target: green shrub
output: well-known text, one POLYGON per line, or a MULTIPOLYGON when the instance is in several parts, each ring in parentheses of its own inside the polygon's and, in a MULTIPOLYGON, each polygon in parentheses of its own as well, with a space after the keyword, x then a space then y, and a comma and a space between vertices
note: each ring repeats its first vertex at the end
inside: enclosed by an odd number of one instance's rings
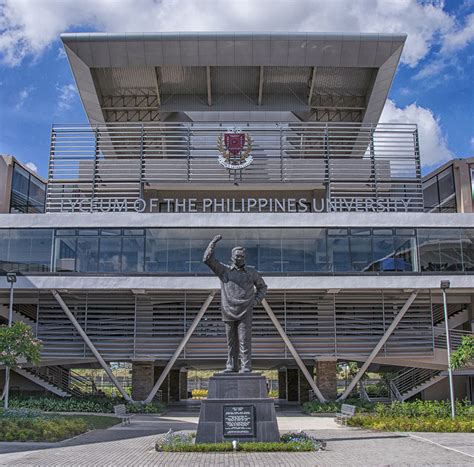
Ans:
POLYGON ((46 397, 13 397, 10 401, 10 407, 20 409, 30 409, 47 412, 80 412, 103 413, 113 413, 115 405, 126 403, 128 413, 162 413, 165 408, 165 404, 153 402, 149 404, 133 403, 127 403, 121 398, 92 397, 84 398, 80 398, 72 397, 68 398, 46 397))
MULTIPOLYGON (((451 406, 449 401, 427 401, 417 400, 412 402, 393 402, 389 405, 377 404, 374 411, 380 416, 389 417, 451 417, 451 406)), ((456 415, 462 417, 474 416, 474 408, 468 400, 463 401, 455 401, 455 407, 456 415)))
POLYGON ((23 418, 5 417, 0 419, 0 441, 46 441, 53 442, 72 437, 85 432, 88 430, 88 425, 85 420, 78 418, 70 419, 65 417, 43 418, 23 418))
POLYGON ((268 392, 268 397, 273 398, 278 398, 279 394, 278 390, 277 389, 273 389, 268 392))
POLYGON ((303 412, 311 414, 312 413, 336 413, 340 412, 341 406, 344 403, 357 406, 356 412, 364 412, 362 413, 373 411, 376 405, 375 403, 370 402, 357 399, 348 399, 343 402, 334 401, 330 401, 325 403, 321 403, 318 401, 312 401, 304 403, 302 407, 303 412))
POLYGON ((407 416, 389 416, 389 417, 377 415, 356 415, 348 420, 348 425, 369 429, 387 431, 403 431, 426 432, 474 432, 474 420, 471 418, 458 418, 454 420, 445 417, 439 418, 431 416, 427 417, 419 417, 415 418, 407 416))

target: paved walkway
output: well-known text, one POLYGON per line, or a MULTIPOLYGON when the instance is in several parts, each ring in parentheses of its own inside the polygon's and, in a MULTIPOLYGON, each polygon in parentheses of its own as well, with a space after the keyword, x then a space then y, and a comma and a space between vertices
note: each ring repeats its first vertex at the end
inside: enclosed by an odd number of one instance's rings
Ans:
POLYGON ((196 429, 197 417, 170 413, 162 417, 141 415, 133 417, 131 426, 117 426, 107 430, 98 430, 61 443, 24 444, 0 443, 0 465, 39 466, 171 466, 267 466, 324 466, 437 465, 474 465, 474 434, 418 434, 377 433, 348 428, 333 427, 329 418, 282 415, 277 418, 281 431, 303 429, 327 441, 327 451, 312 453, 230 453, 226 454, 208 453, 159 453, 154 450, 156 435, 170 429, 196 429))

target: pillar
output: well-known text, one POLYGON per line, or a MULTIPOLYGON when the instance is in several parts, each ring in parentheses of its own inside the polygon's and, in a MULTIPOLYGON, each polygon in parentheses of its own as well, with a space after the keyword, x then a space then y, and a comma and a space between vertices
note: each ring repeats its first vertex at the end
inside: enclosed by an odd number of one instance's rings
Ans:
POLYGON ((335 400, 337 397, 337 365, 336 367, 337 360, 334 358, 318 358, 315 363, 316 379, 316 383, 325 398, 331 400, 335 400))
MULTIPOLYGON (((169 373, 168 375, 163 382, 159 389, 160 390, 162 395, 162 399, 161 399, 163 403, 168 403, 169 399, 169 373)), ((155 382, 156 382, 164 370, 164 367, 155 367, 154 372, 154 378, 155 382)))
POLYGON ((148 362, 132 362, 132 399, 136 401, 143 401, 149 394, 154 385, 154 371, 153 362, 146 361, 148 362))
MULTIPOLYGON (((311 387, 308 381, 301 370, 298 370, 299 382, 299 401, 301 404, 305 402, 309 401, 309 392, 311 389, 311 387)), ((313 376, 313 368, 309 367, 307 367, 308 370, 311 376, 313 376)))
POLYGON ((278 370, 278 398, 281 399, 286 400, 287 398, 287 377, 286 368, 282 368, 278 370))
POLYGON ((179 374, 180 397, 180 400, 184 400, 188 399, 188 370, 184 368, 181 368, 179 374))

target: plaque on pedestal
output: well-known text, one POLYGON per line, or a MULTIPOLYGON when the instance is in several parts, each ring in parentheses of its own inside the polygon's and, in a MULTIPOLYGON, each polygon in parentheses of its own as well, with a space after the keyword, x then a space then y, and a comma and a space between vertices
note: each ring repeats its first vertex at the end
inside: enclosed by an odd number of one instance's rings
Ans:
POLYGON ((196 440, 197 443, 211 443, 235 440, 243 442, 248 441, 279 441, 279 434, 273 398, 268 398, 265 377, 256 373, 241 374, 237 373, 227 373, 225 374, 215 374, 209 381, 208 398, 202 400, 196 440))

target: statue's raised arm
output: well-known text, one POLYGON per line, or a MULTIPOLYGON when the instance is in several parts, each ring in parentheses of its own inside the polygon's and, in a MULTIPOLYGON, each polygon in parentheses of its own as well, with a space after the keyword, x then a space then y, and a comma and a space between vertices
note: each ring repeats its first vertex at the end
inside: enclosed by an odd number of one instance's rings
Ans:
POLYGON ((224 269, 224 265, 217 260, 214 255, 215 248, 217 243, 222 239, 222 235, 216 235, 211 241, 205 251, 203 257, 203 261, 214 273, 220 277, 224 269))

